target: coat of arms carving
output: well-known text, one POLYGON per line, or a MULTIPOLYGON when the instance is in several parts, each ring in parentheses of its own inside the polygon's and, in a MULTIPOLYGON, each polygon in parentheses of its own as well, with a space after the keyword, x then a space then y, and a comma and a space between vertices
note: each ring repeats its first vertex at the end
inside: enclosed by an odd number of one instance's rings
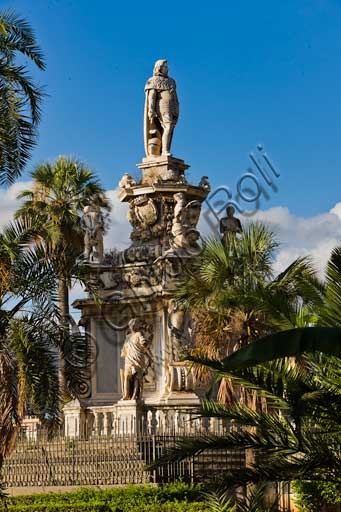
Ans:
POLYGON ((153 225, 157 221, 158 215, 157 208, 153 200, 147 196, 143 196, 136 199, 134 209, 136 217, 140 222, 145 227, 153 225))

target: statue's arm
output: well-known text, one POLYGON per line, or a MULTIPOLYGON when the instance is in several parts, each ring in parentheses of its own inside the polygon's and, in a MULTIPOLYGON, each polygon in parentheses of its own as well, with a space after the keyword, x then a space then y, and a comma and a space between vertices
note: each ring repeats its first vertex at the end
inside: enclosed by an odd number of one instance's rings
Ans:
POLYGON ((157 96, 157 91, 154 89, 150 89, 148 95, 148 116, 150 120, 151 121, 156 115, 156 110, 155 108, 157 96))
POLYGON ((225 229, 224 231, 224 226, 223 221, 221 218, 219 227, 220 233, 224 233, 225 229))
POLYGON ((177 95, 175 97, 175 116, 177 120, 179 116, 179 103, 177 95))

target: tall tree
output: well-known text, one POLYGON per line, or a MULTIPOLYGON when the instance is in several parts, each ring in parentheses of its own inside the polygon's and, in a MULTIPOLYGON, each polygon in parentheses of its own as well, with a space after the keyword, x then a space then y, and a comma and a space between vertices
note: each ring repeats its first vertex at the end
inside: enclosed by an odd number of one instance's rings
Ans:
POLYGON ((37 139, 37 128, 40 118, 40 110, 43 91, 29 75, 26 64, 17 64, 17 57, 21 54, 31 61, 41 70, 45 70, 45 64, 41 49, 38 45, 34 32, 27 21, 19 17, 12 10, 2 10, 0 14, 0 185, 11 183, 20 175, 29 157, 37 139))
POLYGON ((37 242, 41 242, 58 276, 58 291, 60 310, 63 320, 67 321, 69 314, 69 289, 74 278, 85 279, 85 274, 77 262, 83 250, 83 234, 80 224, 82 209, 89 204, 95 204, 108 211, 110 210, 109 203, 102 188, 93 172, 79 161, 61 156, 53 163, 45 163, 37 167, 32 173, 33 181, 33 189, 21 191, 18 198, 26 200, 16 213, 17 218, 30 218, 39 229, 40 234, 36 238, 37 242))

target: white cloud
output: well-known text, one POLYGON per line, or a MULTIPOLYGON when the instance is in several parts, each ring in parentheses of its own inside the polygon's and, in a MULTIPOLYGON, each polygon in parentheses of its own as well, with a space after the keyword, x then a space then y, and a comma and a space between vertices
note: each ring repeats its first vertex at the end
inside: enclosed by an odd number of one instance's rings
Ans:
POLYGON ((105 237, 104 241, 105 249, 116 248, 120 250, 127 248, 130 244, 130 237, 131 227, 127 218, 128 208, 128 204, 120 202, 118 198, 118 189, 113 190, 108 190, 107 195, 110 200, 112 208, 110 215, 110 224, 108 232, 105 237))
POLYGON ((16 198, 19 193, 25 189, 29 189, 32 188, 32 184, 31 180, 26 182, 17 182, 9 187, 5 189, 0 189, 0 227, 2 227, 8 223, 9 221, 13 220, 13 216, 15 211, 19 207, 20 203, 16 198))
POLYGON ((322 274, 326 263, 332 249, 341 243, 341 203, 337 204, 328 212, 305 218, 296 216, 290 213, 288 209, 284 207, 277 207, 264 211, 259 211, 254 218, 262 221, 270 226, 277 236, 281 244, 275 263, 275 270, 278 272, 282 270, 292 262, 296 258, 300 256, 311 255, 318 270, 322 274))

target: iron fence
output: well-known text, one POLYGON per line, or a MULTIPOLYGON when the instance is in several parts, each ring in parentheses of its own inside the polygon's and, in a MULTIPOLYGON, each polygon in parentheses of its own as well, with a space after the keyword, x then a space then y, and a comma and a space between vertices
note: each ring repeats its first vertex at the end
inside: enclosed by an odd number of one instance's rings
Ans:
MULTIPOLYGON (((190 482, 205 482, 216 479, 223 469, 237 470, 245 466, 245 456, 243 450, 222 450, 208 451, 180 462, 170 463, 152 471, 148 470, 148 465, 162 456, 165 450, 174 446, 179 439, 184 437, 172 433, 144 434, 140 433, 105 436, 92 436, 88 438, 67 438, 61 430, 50 439, 44 430, 21 429, 18 435, 15 448, 3 467, 2 478, 7 487, 20 487, 98 485, 107 485, 155 482, 170 482, 179 479, 190 482)), ((193 438, 194 434, 185 434, 186 438, 193 438)))

